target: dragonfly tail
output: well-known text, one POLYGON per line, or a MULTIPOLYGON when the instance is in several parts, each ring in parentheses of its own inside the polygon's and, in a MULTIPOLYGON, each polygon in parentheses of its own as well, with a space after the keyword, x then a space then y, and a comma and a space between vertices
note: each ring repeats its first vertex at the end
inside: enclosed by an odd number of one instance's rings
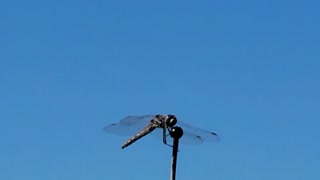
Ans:
POLYGON ((121 147, 121 149, 123 149, 140 139, 148 134, 153 131, 156 127, 155 128, 154 124, 151 123, 148 125, 140 131, 126 141, 121 147))

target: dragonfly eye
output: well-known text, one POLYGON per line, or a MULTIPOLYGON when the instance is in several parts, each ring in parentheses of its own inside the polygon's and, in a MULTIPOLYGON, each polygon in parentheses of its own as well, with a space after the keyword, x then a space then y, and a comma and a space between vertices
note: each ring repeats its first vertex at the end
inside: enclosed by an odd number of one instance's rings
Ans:
POLYGON ((173 115, 168 115, 166 122, 166 123, 168 127, 173 127, 177 122, 177 120, 175 116, 173 115))

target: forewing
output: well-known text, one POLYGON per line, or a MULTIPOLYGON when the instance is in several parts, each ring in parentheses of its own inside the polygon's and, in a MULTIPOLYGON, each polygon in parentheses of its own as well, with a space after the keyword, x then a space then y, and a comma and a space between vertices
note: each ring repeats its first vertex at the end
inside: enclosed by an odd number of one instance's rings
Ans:
POLYGON ((154 115, 144 115, 142 116, 128 116, 122 119, 119 123, 115 123, 105 126, 103 129, 104 132, 107 133, 123 136, 130 136, 135 134, 141 130, 149 124, 151 120, 156 116, 154 115))

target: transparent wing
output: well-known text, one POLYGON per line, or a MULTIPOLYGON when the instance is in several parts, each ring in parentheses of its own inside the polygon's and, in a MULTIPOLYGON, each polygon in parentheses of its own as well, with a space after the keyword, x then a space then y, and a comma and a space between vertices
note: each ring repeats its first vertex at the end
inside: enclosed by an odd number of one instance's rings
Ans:
POLYGON ((220 138, 216 133, 206 130, 190 125, 184 122, 178 120, 176 126, 180 126, 183 130, 183 131, 188 133, 187 136, 192 136, 196 135, 197 138, 203 140, 201 141, 210 142, 216 142, 220 141, 220 138))
MULTIPOLYGON (((203 143, 204 142, 203 139, 199 138, 198 136, 187 131, 185 131, 184 130, 183 135, 179 141, 179 143, 187 145, 199 145, 203 143)), ((163 137, 163 133, 162 129, 158 128, 151 133, 150 133, 152 137, 154 137, 158 139, 159 140, 160 138, 162 143, 163 137)), ((166 135, 167 139, 166 137, 167 143, 168 143, 172 145, 173 143, 173 137, 172 139, 170 135, 167 131, 166 135)))
POLYGON ((122 119, 119 123, 115 123, 105 126, 103 129, 104 132, 107 133, 123 136, 131 136, 135 134, 141 130, 148 125, 149 122, 156 116, 154 115, 144 115, 142 116, 128 116, 122 119))

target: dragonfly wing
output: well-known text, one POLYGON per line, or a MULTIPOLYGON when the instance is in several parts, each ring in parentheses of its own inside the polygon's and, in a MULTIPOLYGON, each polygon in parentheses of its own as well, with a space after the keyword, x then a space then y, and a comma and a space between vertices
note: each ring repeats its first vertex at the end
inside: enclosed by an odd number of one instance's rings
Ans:
POLYGON ((154 118, 155 118, 156 115, 144 115, 142 116, 128 116, 124 118, 121 121, 120 119, 120 124, 127 125, 133 125, 137 123, 143 123, 148 122, 148 123, 154 118))
MULTIPOLYGON (((199 145, 203 143, 203 139, 194 134, 184 130, 183 135, 179 141, 181 144, 188 145, 199 145)), ((161 140, 162 143, 163 137, 163 129, 161 128, 157 128, 152 132, 151 131, 150 135, 158 140, 161 140)), ((173 143, 173 139, 167 131, 166 133, 166 137, 167 143, 172 145, 173 143)))
POLYGON ((149 124, 151 120, 156 116, 154 115, 145 115, 143 116, 128 116, 122 119, 119 123, 115 123, 105 126, 103 129, 104 132, 107 133, 123 136, 131 136, 135 134, 141 130, 149 124))
MULTIPOLYGON (((220 138, 216 133, 212 132, 196 127, 193 126, 181 121, 178 121, 177 124, 177 126, 179 126, 183 129, 185 134, 188 135, 185 137, 189 139, 191 137, 194 138, 196 137, 201 140, 207 142, 216 142, 220 141, 220 138), (189 133, 189 135, 188 134, 186 133, 189 133)), ((182 141, 182 138, 181 139, 182 141)))
POLYGON ((202 144, 204 140, 200 137, 199 136, 194 134, 187 131, 185 131, 184 130, 183 135, 180 140, 180 143, 188 145, 198 145, 202 144))

